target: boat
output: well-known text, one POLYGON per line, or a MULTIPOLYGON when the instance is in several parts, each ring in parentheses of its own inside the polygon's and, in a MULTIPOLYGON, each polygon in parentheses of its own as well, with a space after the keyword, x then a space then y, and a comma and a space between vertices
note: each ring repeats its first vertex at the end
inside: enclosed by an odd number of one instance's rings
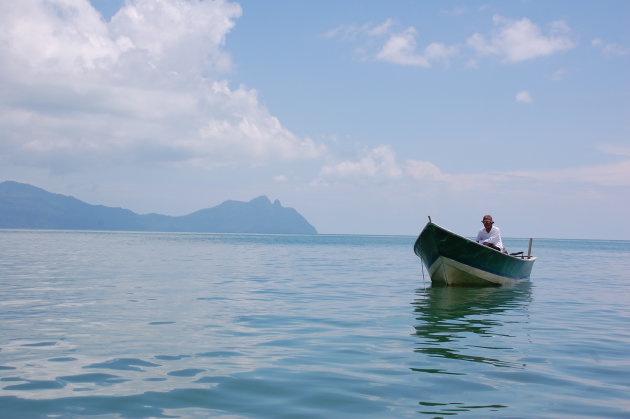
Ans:
POLYGON ((530 239, 528 254, 521 252, 510 254, 497 250, 451 232, 433 223, 429 216, 429 221, 419 235, 414 245, 414 250, 428 270, 433 285, 493 285, 498 286, 529 278, 536 258, 531 255, 532 238, 530 239))

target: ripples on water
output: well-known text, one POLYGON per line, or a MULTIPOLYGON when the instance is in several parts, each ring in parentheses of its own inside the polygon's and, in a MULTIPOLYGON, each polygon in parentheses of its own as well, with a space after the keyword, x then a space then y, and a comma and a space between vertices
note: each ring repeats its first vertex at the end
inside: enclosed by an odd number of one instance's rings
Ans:
MULTIPOLYGON (((0 230, 0 417, 110 417, 133 418, 164 417, 377 417, 630 417, 629 301, 630 242, 564 241, 542 240, 535 244, 538 257, 532 280, 501 288, 458 288, 432 287, 422 277, 419 261, 412 252, 413 237, 207 235, 203 234, 115 233, 0 230)), ((525 247, 524 241, 512 240, 509 248, 525 247)))

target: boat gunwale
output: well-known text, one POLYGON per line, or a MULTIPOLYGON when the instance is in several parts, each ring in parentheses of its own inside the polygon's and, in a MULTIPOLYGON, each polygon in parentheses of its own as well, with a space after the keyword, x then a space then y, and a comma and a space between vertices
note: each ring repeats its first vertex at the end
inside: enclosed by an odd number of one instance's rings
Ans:
POLYGON ((481 247, 486 250, 493 251, 497 253, 515 260, 526 262, 530 261, 532 262, 538 259, 534 256, 518 255, 518 256, 503 252, 477 242, 471 239, 457 234, 437 224, 430 220, 421 231, 414 245, 414 253, 422 259, 420 254, 415 250, 419 248, 417 244, 425 230, 431 226, 444 231, 451 235, 455 236, 468 242, 481 247))

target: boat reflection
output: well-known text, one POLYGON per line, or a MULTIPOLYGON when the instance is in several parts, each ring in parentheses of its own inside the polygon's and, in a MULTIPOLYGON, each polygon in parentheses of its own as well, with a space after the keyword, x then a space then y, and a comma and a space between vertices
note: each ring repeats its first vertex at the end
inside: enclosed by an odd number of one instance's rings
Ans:
POLYGON ((522 281, 510 286, 478 288, 438 286, 417 290, 413 304, 416 321, 414 327, 418 341, 414 349, 420 355, 414 362, 412 370, 421 374, 431 374, 431 377, 418 377, 427 386, 419 405, 419 414, 435 417, 440 417, 464 414, 479 417, 493 417, 509 410, 513 392, 504 390, 513 384, 502 382, 500 377, 509 376, 515 369, 524 370, 522 347, 527 335, 525 326, 528 321, 528 306, 531 300, 531 281, 522 281))
MULTIPOLYGON (((526 308, 531 299, 531 281, 522 281, 510 287, 483 288, 434 286, 417 290, 413 304, 417 322, 414 327, 420 340, 415 350, 433 357, 438 357, 490 364, 497 366, 511 367, 519 365, 511 361, 511 356, 501 357, 511 350, 510 340, 520 330, 518 323, 525 321, 527 314, 526 308)), ((452 370, 453 375, 459 373, 452 370)))

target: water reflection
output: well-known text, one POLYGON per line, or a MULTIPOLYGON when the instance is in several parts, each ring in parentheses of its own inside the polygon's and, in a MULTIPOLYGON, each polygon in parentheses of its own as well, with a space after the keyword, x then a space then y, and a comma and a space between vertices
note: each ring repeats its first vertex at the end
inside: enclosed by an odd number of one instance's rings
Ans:
POLYGON ((524 370, 523 354, 518 352, 523 340, 528 338, 524 326, 528 320, 528 306, 531 299, 531 281, 524 281, 509 287, 466 288, 462 287, 433 287, 417 290, 413 306, 416 321, 414 327, 418 340, 414 350, 422 355, 411 369, 416 372, 433 375, 429 382, 442 384, 432 386, 427 396, 430 400, 419 401, 419 413, 433 415, 456 415, 460 412, 482 411, 486 414, 507 408, 509 401, 497 393, 496 374, 508 370, 524 370), (436 376, 443 376, 439 381, 435 381, 436 376))
POLYGON ((523 322, 522 316, 526 314, 522 309, 527 306, 531 298, 531 283, 527 280, 510 287, 489 287, 477 288, 455 287, 432 287, 418 290, 413 305, 418 321, 415 327, 416 333, 421 339, 415 351, 432 356, 486 363, 498 366, 513 366, 510 361, 498 358, 496 354, 511 349, 504 346, 516 331, 514 323, 523 322), (512 317, 508 312, 515 310, 519 313, 512 317), (503 342, 498 346, 489 340, 503 342), (488 338, 488 342, 484 342, 483 338, 488 338), (485 349, 479 354, 479 349, 485 349))

